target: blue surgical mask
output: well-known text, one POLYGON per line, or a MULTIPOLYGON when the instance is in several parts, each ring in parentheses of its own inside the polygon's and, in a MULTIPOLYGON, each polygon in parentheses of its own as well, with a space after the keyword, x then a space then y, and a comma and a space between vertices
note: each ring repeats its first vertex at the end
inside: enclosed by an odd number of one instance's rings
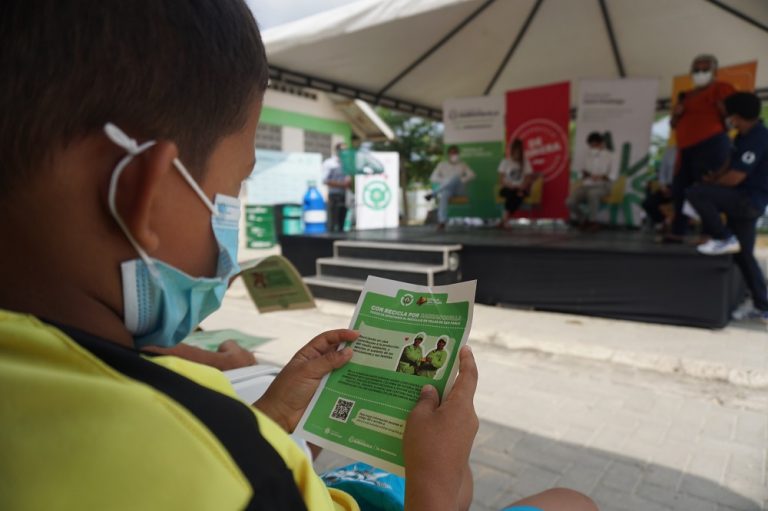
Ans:
POLYGON ((123 291, 124 324, 133 336, 135 344, 139 348, 150 345, 168 347, 176 345, 193 331, 201 321, 220 307, 230 279, 241 270, 237 264, 238 228, 240 213, 240 201, 236 198, 219 194, 212 203, 179 160, 174 160, 174 166, 211 213, 212 229, 219 249, 216 275, 212 277, 193 277, 166 263, 150 257, 134 238, 122 219, 116 207, 116 194, 120 176, 133 158, 156 143, 151 140, 140 145, 114 125, 109 123, 103 128, 108 137, 128 153, 116 166, 111 177, 108 200, 112 215, 138 254, 140 258, 122 262, 121 267, 123 291))

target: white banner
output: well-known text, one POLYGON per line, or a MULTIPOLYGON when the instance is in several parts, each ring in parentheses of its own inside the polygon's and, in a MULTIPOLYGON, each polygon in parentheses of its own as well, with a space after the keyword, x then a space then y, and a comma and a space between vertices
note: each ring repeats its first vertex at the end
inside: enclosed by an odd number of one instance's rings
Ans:
POLYGON ((383 165, 384 172, 379 174, 355 175, 355 199, 356 229, 396 228, 399 224, 399 154, 395 152, 372 152, 369 154, 383 165))
POLYGON ((482 97, 458 98, 446 100, 443 105, 444 138, 445 144, 454 144, 472 142, 491 142, 504 140, 505 136, 505 96, 484 96, 482 97))
POLYGON ((580 81, 578 111, 572 161, 572 170, 580 174, 589 148, 586 141, 590 133, 596 132, 604 136, 613 153, 613 175, 626 184, 621 193, 613 193, 607 200, 608 206, 601 211, 600 221, 614 223, 620 222, 629 225, 640 224, 641 217, 639 205, 643 198, 632 184, 648 171, 648 157, 650 146, 651 129, 654 119, 658 79, 633 78, 629 79, 587 79, 580 81))
POLYGON ((308 182, 313 181, 321 193, 326 196, 327 188, 323 183, 323 173, 321 163, 321 155, 317 153, 289 153, 277 151, 256 149, 256 165, 252 173, 245 182, 246 188, 246 199, 249 204, 267 205, 287 203, 292 204, 301 204, 308 187, 308 182))

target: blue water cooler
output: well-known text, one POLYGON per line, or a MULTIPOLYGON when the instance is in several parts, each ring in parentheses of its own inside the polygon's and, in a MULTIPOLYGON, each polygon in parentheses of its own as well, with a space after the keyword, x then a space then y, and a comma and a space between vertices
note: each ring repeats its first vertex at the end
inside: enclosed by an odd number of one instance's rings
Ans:
POLYGON ((304 234, 322 233, 326 232, 326 225, 327 215, 325 202, 314 181, 308 181, 308 189, 303 199, 302 209, 304 225, 304 234))

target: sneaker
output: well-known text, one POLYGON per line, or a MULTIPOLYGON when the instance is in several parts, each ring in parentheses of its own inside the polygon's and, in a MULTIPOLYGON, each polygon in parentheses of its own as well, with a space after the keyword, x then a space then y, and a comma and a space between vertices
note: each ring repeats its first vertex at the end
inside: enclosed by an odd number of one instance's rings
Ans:
POLYGON ((745 315, 743 319, 761 322, 768 325, 768 311, 765 311, 757 309, 753 309, 745 315))
POLYGON ((747 318, 755 310, 753 303, 751 299, 747 299, 734 310, 731 315, 732 319, 737 320, 743 320, 747 318))
POLYGON ((715 255, 732 254, 740 252, 741 248, 739 242, 734 235, 725 240, 719 240, 713 239, 705 243, 698 245, 697 248, 698 252, 705 255, 715 255))

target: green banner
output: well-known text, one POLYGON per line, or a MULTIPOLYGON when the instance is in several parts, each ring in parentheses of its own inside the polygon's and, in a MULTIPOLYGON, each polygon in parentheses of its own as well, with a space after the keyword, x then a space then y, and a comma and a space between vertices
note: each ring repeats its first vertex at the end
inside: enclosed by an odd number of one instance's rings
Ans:
POLYGON ((449 217, 467 217, 496 218, 500 217, 501 205, 497 200, 498 166, 504 155, 504 144, 500 142, 472 142, 461 144, 457 144, 460 150, 460 158, 476 173, 476 178, 466 185, 466 197, 454 197, 449 208, 449 217))

